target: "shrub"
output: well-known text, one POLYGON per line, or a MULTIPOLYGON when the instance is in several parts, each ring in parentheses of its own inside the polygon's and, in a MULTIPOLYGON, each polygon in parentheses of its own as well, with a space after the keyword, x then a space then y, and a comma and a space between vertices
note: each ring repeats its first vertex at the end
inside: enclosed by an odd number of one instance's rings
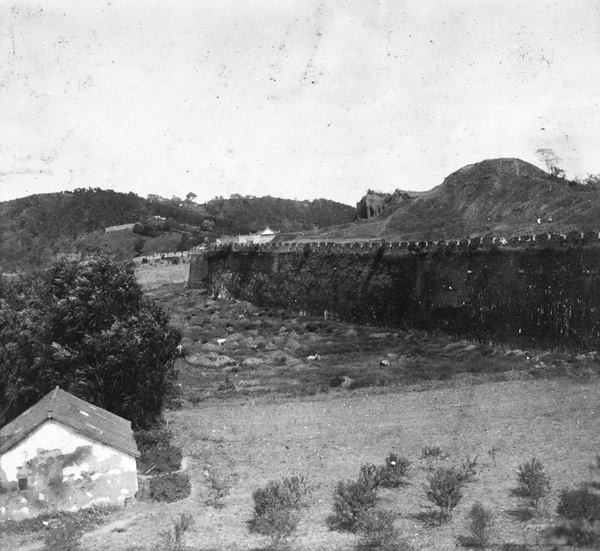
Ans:
POLYGON ((282 479, 281 483, 286 490, 288 495, 288 502, 290 507, 299 508, 307 505, 306 500, 309 495, 313 491, 313 487, 308 478, 303 475, 295 475, 291 477, 286 477, 282 479))
POLYGON ((376 491, 379 485, 379 469, 375 465, 371 464, 365 464, 361 466, 359 474, 359 482, 363 484, 367 488, 376 491))
POLYGON ((472 482, 475 480, 477 461, 477 455, 472 461, 468 456, 463 462, 458 472, 462 480, 462 482, 467 483, 472 482))
POLYGON ((365 514, 368 509, 374 507, 376 500, 376 489, 368 486, 360 481, 356 482, 352 481, 339 481, 334 492, 333 514, 328 517, 327 522, 330 528, 341 531, 356 532, 360 518, 365 514))
POLYGON ((427 469, 431 470, 433 466, 433 462, 441 458, 443 453, 441 448, 437 446, 424 446, 421 451, 421 458, 425 460, 427 464, 427 469))
POLYGON ((296 529, 299 521, 299 516, 297 510, 286 508, 271 508, 261 515, 253 517, 249 523, 250 532, 262 535, 270 539, 273 547, 279 548, 282 544, 296 529))
POLYGON ((492 512, 484 507, 480 502, 476 502, 471 508, 468 514, 470 535, 471 536, 459 538, 462 544, 468 547, 482 548, 487 546, 491 536, 493 516, 492 512))
POLYGON ((164 473, 176 471, 181 467, 182 452, 180 448, 172 445, 171 440, 172 434, 161 425, 158 425, 147 430, 139 430, 134 432, 134 437, 141 455, 139 462, 139 471, 144 472, 150 470, 154 473, 164 473))
POLYGON ((453 510, 459 502, 462 497, 462 492, 463 480, 461 474, 454 468, 438 468, 435 473, 427 478, 427 484, 424 485, 427 499, 436 505, 440 508, 440 520, 445 521, 449 520, 453 510))
POLYGON ((171 474, 164 474, 153 477, 150 481, 150 496, 153 500, 163 502, 172 502, 180 500, 190 495, 191 491, 190 483, 187 474, 177 473, 171 474))
POLYGON ((252 496, 254 501, 254 514, 256 517, 261 516, 271 509, 280 508, 298 509, 305 504, 305 499, 310 492, 311 488, 307 478, 302 475, 283 478, 281 481, 271 481, 263 488, 259 488, 255 490, 252 496))
POLYGON ((378 473, 379 485, 385 488, 397 488, 405 484, 405 479, 407 476, 410 464, 409 460, 394 453, 390 453, 386 460, 385 466, 381 467, 378 473))
POLYGON ((586 520, 592 522, 600 519, 600 495, 591 492, 586 488, 571 490, 562 490, 559 502, 557 509, 557 513, 561 516, 570 519, 586 520))
POLYGON ((55 528, 48 528, 44 536, 44 551, 82 551, 81 540, 83 533, 77 524, 71 520, 67 520, 64 524, 55 528))
POLYGON ((495 468, 496 466, 496 457, 499 452, 500 452, 500 448, 495 446, 495 447, 490 448, 487 452, 487 453, 492 460, 495 468))
POLYGON ((389 549, 388 544, 392 543, 396 536, 396 532, 393 526, 394 516, 391 512, 379 509, 370 509, 360 516, 357 525, 357 531, 359 535, 359 544, 356 548, 361 551, 389 549))
POLYGON ((541 500, 546 496, 550 489, 550 478, 545 474, 543 465, 538 459, 534 458, 531 461, 520 465, 517 472, 517 487, 511 492, 520 498, 529 506, 535 508, 539 506, 541 500))
POLYGON ((231 482, 230 478, 220 473, 214 469, 208 470, 207 480, 208 486, 209 502, 214 508, 218 508, 222 506, 222 501, 230 492, 231 486, 231 482))
POLYGON ((411 545, 400 537, 397 530, 393 526, 395 515, 391 512, 375 508, 368 510, 360 518, 357 529, 359 536, 358 543, 356 547, 356 551, 410 551, 413 549, 411 545))
POLYGON ((299 521, 299 509, 306 505, 305 499, 312 489, 306 477, 300 475, 284 478, 280 481, 271 481, 263 488, 258 488, 252 495, 254 502, 254 513, 252 518, 249 522, 249 531, 268 537, 275 547, 279 547, 295 530, 299 521))
POLYGON ((134 251, 139 254, 142 250, 146 241, 143 238, 139 237, 134 242, 134 251))
POLYGON ((564 546, 583 547, 589 549, 599 549, 600 540, 600 536, 596 530, 590 529, 589 525, 586 526, 584 521, 575 520, 567 523, 567 524, 554 527, 550 532, 555 538, 559 539, 564 546))
POLYGON ((159 535, 161 540, 158 549, 161 551, 179 551, 185 548, 185 540, 186 534, 193 524, 193 517, 189 514, 182 513, 178 518, 173 521, 171 530, 171 528, 161 531, 159 535))

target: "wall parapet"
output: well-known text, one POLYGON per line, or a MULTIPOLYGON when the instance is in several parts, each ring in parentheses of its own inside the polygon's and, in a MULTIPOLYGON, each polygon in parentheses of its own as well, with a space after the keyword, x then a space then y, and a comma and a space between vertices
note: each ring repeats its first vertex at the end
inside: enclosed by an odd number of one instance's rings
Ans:
MULTIPOLYGON (((452 240, 390 241, 356 241, 352 242, 298 241, 260 243, 233 243, 208 246, 205 251, 193 251, 191 255, 200 253, 229 249, 238 252, 294 252, 298 251, 371 253, 375 250, 381 250, 388 253, 401 252, 419 253, 432 251, 441 252, 452 252, 457 250, 465 250, 513 248, 554 245, 561 246, 578 246, 600 244, 600 231, 573 231, 566 234, 550 233, 531 234, 507 238, 500 236, 492 236, 458 239, 452 240)), ((155 255, 148 258, 156 258, 155 255)))

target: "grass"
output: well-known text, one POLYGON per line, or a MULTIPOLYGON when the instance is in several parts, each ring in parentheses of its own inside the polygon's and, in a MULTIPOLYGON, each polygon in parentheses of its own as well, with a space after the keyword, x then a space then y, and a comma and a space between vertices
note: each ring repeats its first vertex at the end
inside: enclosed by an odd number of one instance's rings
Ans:
MULTIPOLYGON (((510 514, 517 504, 510 493, 518 465, 533 454, 544 459, 549 475, 571 485, 589 476, 588 464, 600 445, 595 412, 600 384, 583 385, 572 382, 541 380, 523 385, 521 381, 484 384, 407 393, 370 394, 365 392, 328 395, 299 399, 238 398, 234 401, 209 401, 197 407, 170 413, 171 426, 185 454, 208 454, 240 476, 234 492, 217 516, 199 512, 204 527, 196 542, 209 546, 219 542, 233 546, 238 542, 253 543, 243 522, 251 517, 251 491, 270 480, 298 472, 309 473, 317 487, 308 517, 298 527, 299 548, 346 549, 344 536, 328 530, 324 520, 331 511, 333 489, 339 480, 354 479, 361 463, 381 464, 391 449, 401 448, 403 454, 416 465, 402 490, 380 490, 385 507, 399 514, 395 526, 420 549, 446 549, 454 545, 456 534, 468 532, 468 511, 477 500, 496 512, 499 543, 526 540, 533 544, 537 533, 532 526, 550 522, 559 497, 558 490, 550 496, 547 512, 540 517, 521 521, 510 514), (429 530, 412 515, 432 510, 421 487, 431 472, 419 460, 422 448, 436 442, 445 451, 439 466, 460 465, 466 455, 480 458, 477 480, 465 486, 463 498, 456 508, 451 523, 429 530), (496 446, 502 449, 496 457, 497 467, 484 452, 496 446), (199 440, 205 434, 220 438, 219 444, 199 440), (220 524, 228 527, 227 536, 219 529, 220 524)), ((201 483, 201 472, 190 471, 192 484, 201 483)))
POLYGON ((565 377, 584 380, 600 372, 600 364, 592 357, 581 360, 565 354, 518 350, 453 340, 420 332, 357 326, 334 321, 300 316, 271 309, 264 310, 242 301, 229 302, 214 300, 197 290, 185 290, 181 285, 169 285, 148 292, 169 314, 182 331, 187 359, 177 360, 184 397, 192 404, 211 399, 223 399, 223 394, 217 390, 228 374, 239 396, 281 395, 290 397, 313 396, 320 393, 345 392, 363 389, 379 389, 392 392, 477 382, 565 377), (231 365, 225 373, 224 366, 216 360, 219 354, 231 358, 231 365), (307 357, 319 354, 320 361, 310 361, 307 357))
MULTIPOLYGON (((183 408, 166 414, 175 444, 181 447, 192 490, 188 498, 172 503, 139 503, 123 514, 133 522, 121 531, 111 530, 84 536, 84 547, 96 551, 121 551, 150 548, 181 513, 191 512, 196 520, 186 537, 190 549, 258 549, 265 546, 262 537, 248 533, 247 524, 253 511, 252 492, 271 480, 301 474, 309 475, 315 488, 311 507, 298 525, 294 548, 348 551, 356 547, 356 536, 329 531, 325 520, 331 512, 333 490, 339 480, 354 479, 362 463, 382 464, 391 450, 397 450, 413 464, 401 489, 380 489, 381 507, 395 513, 394 528, 416 549, 454 549, 458 535, 468 533, 468 512, 477 501, 494 511, 495 529, 492 544, 501 549, 506 544, 536 546, 541 532, 537 529, 552 522, 562 487, 573 487, 590 478, 590 466, 600 449, 600 437, 596 429, 600 390, 595 359, 576 360, 568 355, 496 348, 419 333, 351 325, 262 310, 246 303, 214 301, 202 293, 171 285, 149 291, 182 330, 187 355, 228 355, 238 366, 194 365, 184 358, 177 361, 183 397, 183 408), (478 457, 476 481, 467 485, 450 523, 428 529, 424 521, 436 511, 426 498, 422 487, 431 472, 420 454, 425 446, 438 446, 444 451, 434 467, 460 466, 466 457, 478 457), (510 493, 518 466, 531 457, 539 457, 555 485, 547 499, 547 508, 529 519, 514 513, 520 503, 510 493), (208 505, 207 464, 236 480, 220 509, 208 505), (221 392, 216 389, 228 376, 237 390, 221 392), (320 354, 320 361, 309 361, 306 356, 320 354)), ((0 547, 7 547, 0 534, 0 547)))

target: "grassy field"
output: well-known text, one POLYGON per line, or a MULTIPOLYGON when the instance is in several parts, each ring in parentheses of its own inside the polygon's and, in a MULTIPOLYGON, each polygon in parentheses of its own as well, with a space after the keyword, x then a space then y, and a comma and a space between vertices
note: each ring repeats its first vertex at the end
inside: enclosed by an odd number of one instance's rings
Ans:
POLYGON ((135 274, 138 281, 144 290, 154 289, 167 284, 182 284, 186 282, 189 275, 189 258, 185 257, 175 257, 164 259, 151 259, 144 263, 137 260, 135 262, 135 274))
MULTIPOLYGON (((564 354, 498 348, 419 333, 356 326, 261 309, 246 303, 214 300, 198 290, 187 290, 181 285, 167 285, 148 291, 182 330, 186 356, 178 360, 182 393, 181 408, 167 412, 168 425, 184 455, 183 467, 192 481, 192 493, 186 499, 169 504, 140 501, 84 536, 83 548, 98 551, 157 550, 161 532, 170 528, 181 513, 191 514, 194 520, 186 541, 190 549, 263 549, 265 539, 249 533, 247 522, 252 514, 252 492, 269 481, 296 474, 308 475, 315 488, 290 547, 301 550, 353 550, 357 536, 329 530, 325 520, 331 512, 334 488, 339 480, 356 479, 362 463, 382 464, 391 451, 411 460, 407 485, 397 490, 379 490, 379 506, 396 513, 395 527, 414 549, 448 550, 459 548, 458 537, 468 534, 466 513, 477 500, 494 511, 493 548, 552 549, 557 542, 548 537, 549 529, 557 523, 556 507, 560 490, 593 479, 589 466, 600 452, 598 413, 600 409, 600 367, 596 354, 573 357, 564 354), (422 521, 433 509, 422 488, 433 467, 459 465, 477 456, 476 479, 467 485, 450 523, 431 527, 422 521), (551 480, 551 493, 538 514, 525 521, 510 490, 515 487, 518 466, 536 456, 542 462, 551 480), (209 473, 216 473, 230 481, 231 491, 218 509, 209 505, 209 473), (444 454, 431 465, 420 457, 424 446, 439 446, 444 454)), ((37 535, 12 534, 0 537, 0 549, 34 549, 37 535)))

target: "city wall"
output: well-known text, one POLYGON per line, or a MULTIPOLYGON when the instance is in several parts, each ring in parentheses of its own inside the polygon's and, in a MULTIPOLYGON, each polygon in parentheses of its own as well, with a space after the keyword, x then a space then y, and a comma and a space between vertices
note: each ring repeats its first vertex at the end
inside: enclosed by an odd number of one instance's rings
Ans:
POLYGON ((207 287, 213 294, 247 300, 260 306, 283 308, 320 316, 325 315, 349 322, 406 329, 413 328, 452 334, 468 339, 526 347, 546 347, 587 351, 598 349, 600 334, 600 235, 596 232, 573 232, 567 235, 547 234, 523 236, 509 240, 499 238, 465 239, 461 241, 377 243, 272 243, 260 245, 232 245, 212 248, 192 257, 188 286, 207 287))

